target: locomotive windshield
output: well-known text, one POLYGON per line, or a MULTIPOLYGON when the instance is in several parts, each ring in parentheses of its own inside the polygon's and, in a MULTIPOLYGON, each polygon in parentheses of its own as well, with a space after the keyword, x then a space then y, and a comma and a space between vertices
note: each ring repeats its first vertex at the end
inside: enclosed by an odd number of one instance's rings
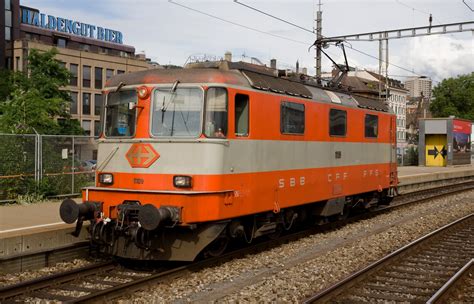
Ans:
POLYGON ((122 90, 124 91, 110 92, 107 96, 105 124, 105 135, 109 137, 126 137, 135 135, 136 112, 136 108, 130 109, 130 103, 137 103, 137 94, 135 90, 122 90))
POLYGON ((198 88, 179 88, 174 91, 166 89, 158 89, 154 91, 154 102, 152 118, 152 134, 156 136, 173 137, 196 137, 200 135, 201 129, 201 113, 203 101, 203 91, 198 88))

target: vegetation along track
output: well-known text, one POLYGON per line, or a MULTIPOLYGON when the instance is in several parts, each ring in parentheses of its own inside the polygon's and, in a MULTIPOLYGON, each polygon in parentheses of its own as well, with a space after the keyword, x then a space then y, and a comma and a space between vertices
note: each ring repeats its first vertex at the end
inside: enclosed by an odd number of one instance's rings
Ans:
POLYGON ((474 214, 470 214, 423 237, 394 252, 314 296, 305 300, 305 303, 324 302, 337 303, 375 302, 379 301, 392 303, 397 302, 424 303, 474 256, 474 214))
POLYGON ((47 299, 75 303, 109 299, 127 295, 148 285, 183 276, 190 272, 215 265, 252 252, 265 250, 286 242, 292 241, 322 230, 337 227, 346 222, 360 220, 391 209, 415 203, 472 189, 474 183, 464 183, 458 185, 432 190, 426 190, 408 195, 401 196, 390 206, 377 208, 375 213, 365 213, 350 217, 346 221, 333 223, 312 229, 285 235, 278 239, 260 243, 241 249, 230 252, 220 257, 212 258, 190 264, 170 266, 152 271, 139 271, 131 270, 112 262, 108 262, 90 265, 85 267, 7 286, 0 288, 0 302, 24 302, 27 298, 34 299, 47 299))

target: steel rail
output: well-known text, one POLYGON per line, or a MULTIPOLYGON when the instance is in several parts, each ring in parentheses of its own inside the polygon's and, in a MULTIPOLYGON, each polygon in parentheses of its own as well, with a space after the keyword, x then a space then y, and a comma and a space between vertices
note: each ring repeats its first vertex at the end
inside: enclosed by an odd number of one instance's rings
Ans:
POLYGON ((474 265, 474 258, 467 263, 438 290, 427 302, 427 304, 442 303, 445 301, 444 297, 446 297, 449 291, 450 292, 451 291, 453 287, 455 287, 457 282, 467 274, 474 265))
POLYGON ((386 263, 400 256, 416 246, 448 229, 474 217, 474 213, 467 215, 428 234, 408 244, 389 254, 381 259, 376 261, 360 270, 354 273, 333 285, 314 295, 304 300, 303 303, 307 304, 310 303, 330 301, 331 297, 336 295, 347 289, 361 280, 369 273, 381 267, 386 263))
MULTIPOLYGON (((219 257, 210 258, 187 265, 177 267, 124 283, 116 284, 110 288, 99 290, 91 290, 89 294, 75 298, 71 297, 66 301, 69 303, 80 303, 98 300, 108 300, 127 295, 134 291, 143 289, 143 286, 182 276, 195 271, 242 256, 249 254, 251 252, 257 252, 266 250, 287 242, 292 241, 319 232, 323 229, 329 228, 333 230, 334 224, 338 227, 349 222, 362 220, 393 209, 428 200, 439 197, 451 195, 455 193, 471 190, 474 186, 474 182, 467 182, 461 184, 446 186, 449 192, 440 193, 439 189, 429 189, 418 192, 414 192, 401 196, 407 198, 414 196, 426 195, 435 191, 434 195, 420 199, 409 200, 405 202, 375 209, 370 213, 363 213, 353 217, 349 217, 346 221, 335 222, 311 228, 303 231, 299 231, 283 236, 278 239, 254 244, 252 246, 239 249, 225 254, 219 257)), ((62 284, 81 279, 101 272, 108 271, 111 277, 113 277, 113 270, 118 266, 112 262, 107 262, 102 264, 96 264, 73 270, 0 288, 0 300, 10 299, 22 295, 27 295, 44 288, 53 287, 58 287, 60 290, 62 284)))
POLYGON ((4 300, 22 295, 53 286, 76 280, 80 277, 96 274, 102 271, 108 271, 114 268, 116 264, 112 260, 107 262, 97 263, 83 267, 34 279, 7 286, 0 287, 0 300, 4 300))

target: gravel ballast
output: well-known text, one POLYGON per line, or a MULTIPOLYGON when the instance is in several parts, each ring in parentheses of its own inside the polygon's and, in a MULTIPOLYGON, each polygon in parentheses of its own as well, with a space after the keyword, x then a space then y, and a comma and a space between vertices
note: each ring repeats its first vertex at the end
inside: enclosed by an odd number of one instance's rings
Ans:
POLYGON ((397 209, 375 217, 346 225, 334 231, 318 234, 260 253, 250 255, 167 282, 137 293, 132 296, 119 300, 118 303, 203 302, 228 302, 232 303, 261 302, 296 302, 323 289, 387 254, 436 229, 474 211, 474 191, 463 193, 397 209))
MULTIPOLYGON (((120 303, 149 303, 226 302, 230 303, 265 302, 296 302, 332 284, 363 267, 410 242, 438 228, 474 211, 474 191, 404 207, 364 220, 346 225, 336 230, 316 234, 264 252, 249 255, 169 281, 159 284, 116 301, 120 303)), ((0 276, 0 286, 38 277, 70 269, 84 266, 90 262, 86 260, 75 260, 68 263, 64 263, 34 271, 0 276)))

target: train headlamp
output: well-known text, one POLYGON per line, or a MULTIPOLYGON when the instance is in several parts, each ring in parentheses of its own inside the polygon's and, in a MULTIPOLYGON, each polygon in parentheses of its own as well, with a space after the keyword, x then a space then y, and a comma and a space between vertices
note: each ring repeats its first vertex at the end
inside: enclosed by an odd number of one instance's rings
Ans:
POLYGON ((102 184, 106 184, 110 185, 113 184, 113 174, 107 173, 102 173, 100 174, 99 175, 99 182, 102 184))
POLYGON ((191 176, 174 176, 173 179, 173 183, 175 187, 180 188, 190 188, 192 185, 192 180, 191 176))
POLYGON ((146 99, 149 95, 149 91, 147 87, 146 86, 142 86, 137 89, 137 93, 140 99, 146 99))

